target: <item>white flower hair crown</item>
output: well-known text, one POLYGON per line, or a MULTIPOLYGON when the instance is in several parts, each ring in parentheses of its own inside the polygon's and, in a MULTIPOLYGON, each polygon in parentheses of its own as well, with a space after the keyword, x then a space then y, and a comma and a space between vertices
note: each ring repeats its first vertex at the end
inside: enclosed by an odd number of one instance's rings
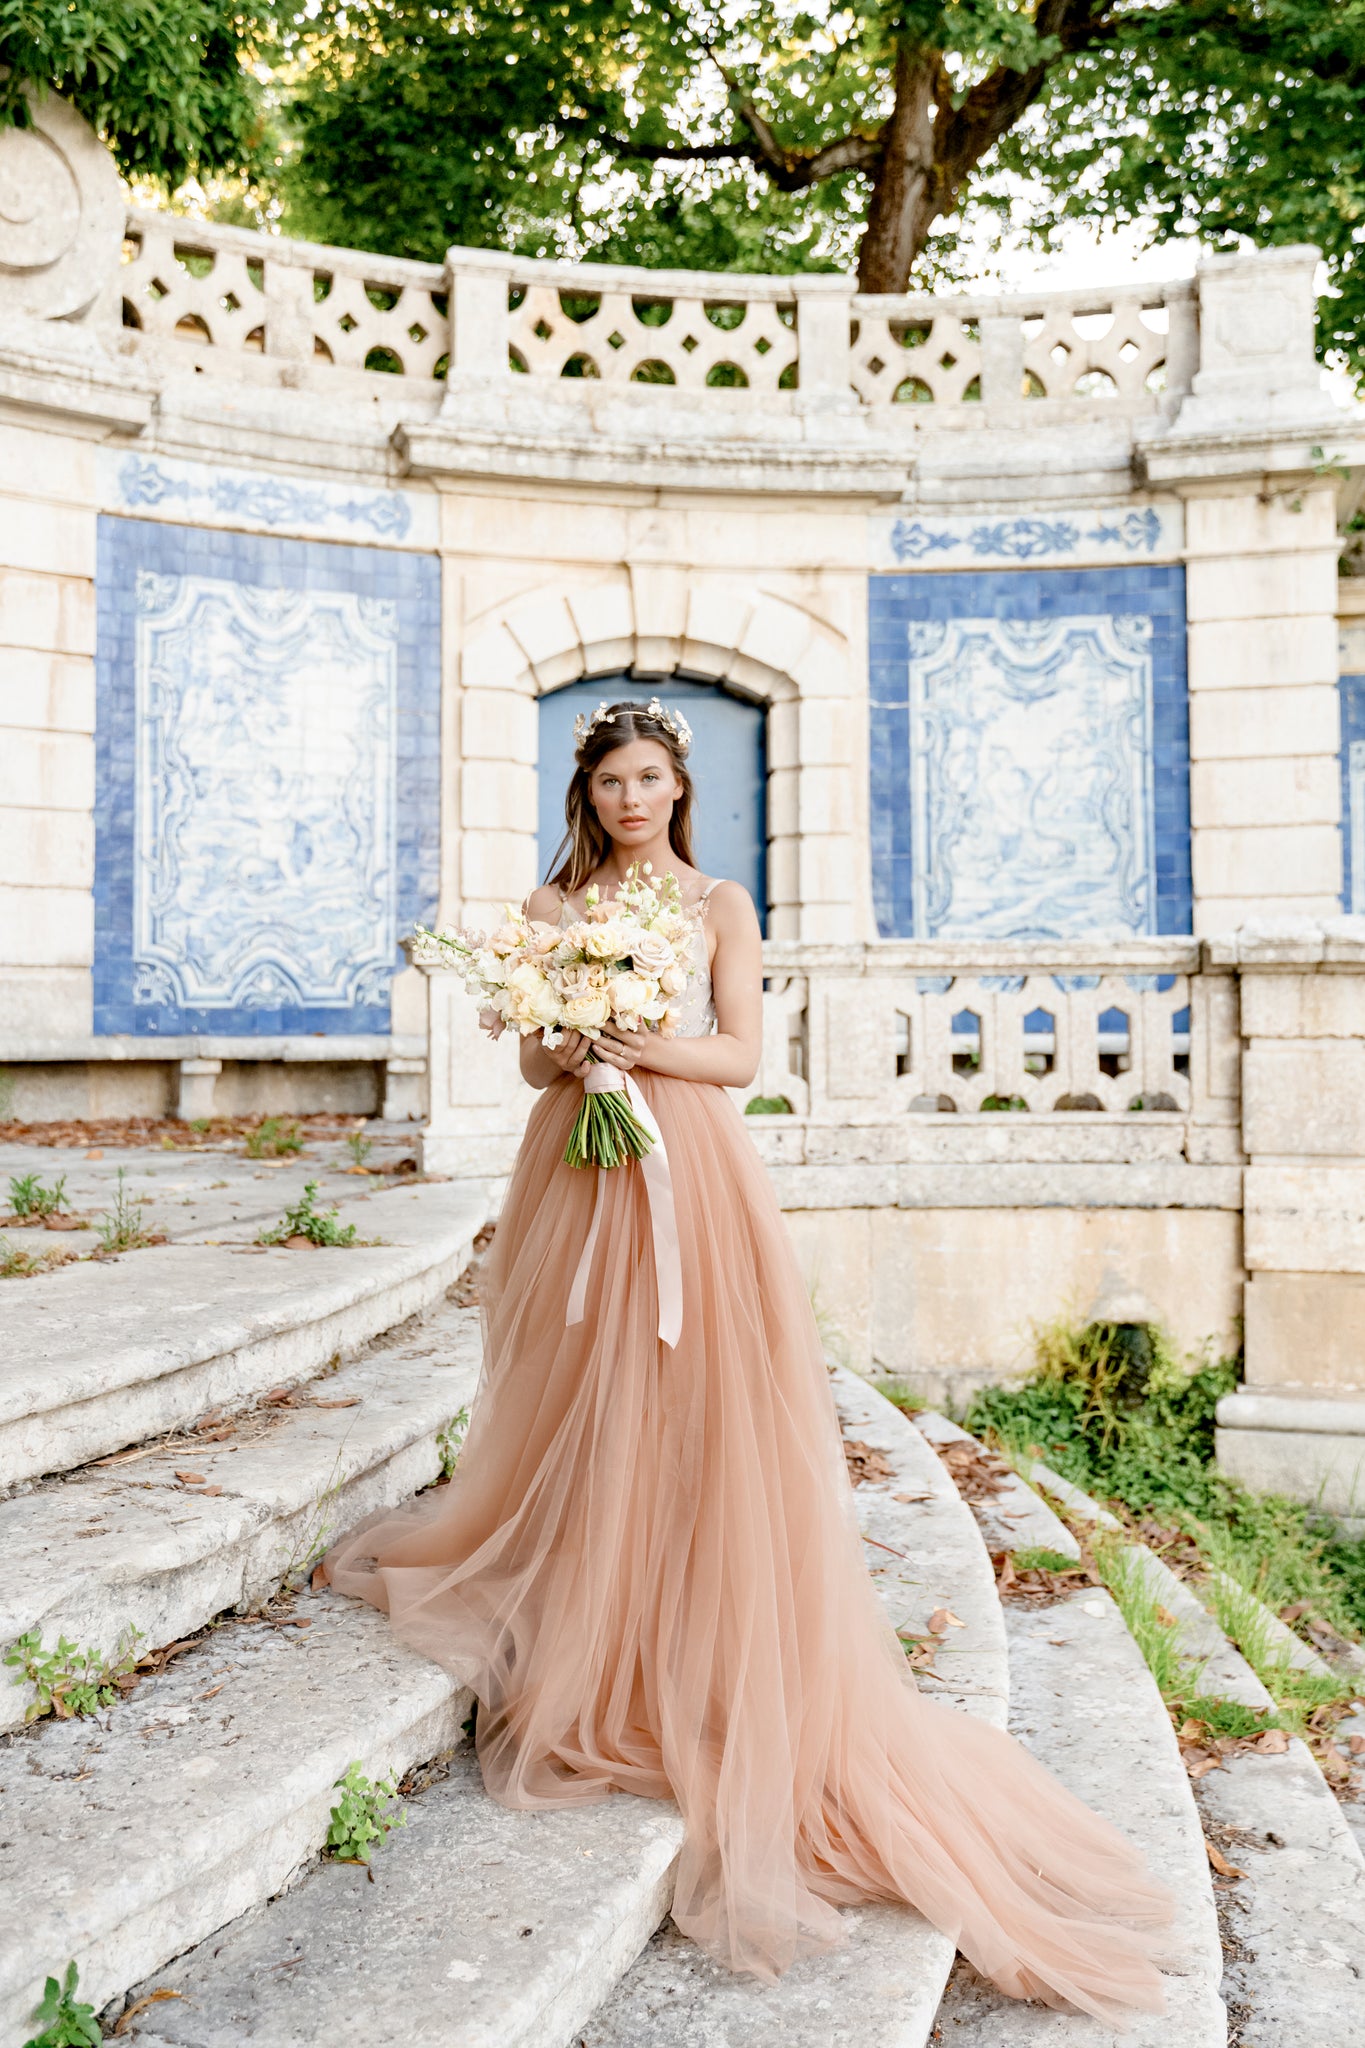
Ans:
MULTIPOLYGON (((645 714, 668 731, 683 754, 689 750, 693 738, 691 726, 680 712, 670 713, 656 695, 645 708, 645 714)), ((589 739, 600 724, 610 722, 610 708, 606 700, 602 700, 590 717, 580 712, 575 718, 573 730, 576 745, 580 747, 589 739)))

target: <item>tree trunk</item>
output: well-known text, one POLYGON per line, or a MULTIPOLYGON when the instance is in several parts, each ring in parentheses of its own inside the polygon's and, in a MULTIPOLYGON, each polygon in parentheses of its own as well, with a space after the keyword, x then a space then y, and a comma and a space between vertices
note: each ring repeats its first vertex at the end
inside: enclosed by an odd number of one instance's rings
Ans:
POLYGON ((858 290, 870 293, 903 293, 908 289, 911 267, 924 244, 936 213, 933 111, 938 68, 935 57, 925 52, 911 53, 901 49, 896 57, 894 106, 883 133, 881 155, 875 174, 866 226, 859 253, 858 290))

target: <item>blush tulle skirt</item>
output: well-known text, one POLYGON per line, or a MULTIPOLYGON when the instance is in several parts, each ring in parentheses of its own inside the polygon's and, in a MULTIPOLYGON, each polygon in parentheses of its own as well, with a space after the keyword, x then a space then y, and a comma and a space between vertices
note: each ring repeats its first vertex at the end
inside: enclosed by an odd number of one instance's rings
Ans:
POLYGON ((511 1808, 567 1806, 617 1792, 676 1800, 687 1829, 673 1910, 679 1928, 732 1968, 772 1979, 801 1954, 838 1943, 840 1904, 888 1898, 913 1905, 1005 1992, 1112 2018, 1163 2004, 1156 1959, 1171 1903, 1128 1842, 1054 1781, 1012 1738, 920 1696, 866 1571, 818 1332, 772 1188, 733 1103, 720 1088, 643 1073, 638 1077, 665 1136, 676 1199, 686 1306, 677 1347, 660 1345, 652 1241, 642 1175, 631 1166, 609 1172, 584 1321, 565 1327, 566 1302, 592 1217, 597 1169, 571 1170, 560 1160, 582 1091, 568 1078, 543 1092, 530 1119, 485 1269, 485 1371, 454 1482, 349 1534, 325 1561, 332 1584, 387 1611, 399 1635, 474 1689, 478 1754, 489 1794, 511 1808))

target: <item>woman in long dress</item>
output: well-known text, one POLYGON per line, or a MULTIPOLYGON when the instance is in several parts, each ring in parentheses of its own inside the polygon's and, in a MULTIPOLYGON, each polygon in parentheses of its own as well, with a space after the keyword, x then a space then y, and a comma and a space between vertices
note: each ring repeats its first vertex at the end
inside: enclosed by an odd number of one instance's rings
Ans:
POLYGON ((326 1559, 331 1583, 388 1611, 398 1634, 474 1689, 478 1755, 489 1794, 512 1808, 568 1806, 618 1791, 678 1802, 686 1828, 673 1912, 678 1927, 731 1967, 771 1980, 801 1954, 838 1943, 840 1904, 886 1898, 914 1905, 1005 1992, 1107 2017, 1163 2004, 1156 1959, 1171 1903, 1124 1839, 1059 1785, 1009 1736, 920 1696, 865 1568, 820 1338, 772 1188, 727 1089, 752 1082, 760 1050, 762 951, 753 902, 735 881, 709 882, 692 863, 686 727, 655 704, 601 707, 579 739, 562 866, 527 906, 546 922, 577 917, 590 881, 609 898, 635 859, 674 874, 696 911, 695 966, 678 1035, 612 1032, 593 1050, 639 1084, 665 1140, 680 1242, 684 1313, 676 1344, 662 1342, 647 1187, 639 1167, 572 1169, 561 1158, 581 1100, 588 1044, 572 1033, 552 1052, 535 1036, 521 1040, 521 1072, 537 1093, 483 1279, 484 1375, 452 1485, 352 1533, 326 1559), (602 1181, 603 1206, 582 1319, 565 1317, 602 1181))

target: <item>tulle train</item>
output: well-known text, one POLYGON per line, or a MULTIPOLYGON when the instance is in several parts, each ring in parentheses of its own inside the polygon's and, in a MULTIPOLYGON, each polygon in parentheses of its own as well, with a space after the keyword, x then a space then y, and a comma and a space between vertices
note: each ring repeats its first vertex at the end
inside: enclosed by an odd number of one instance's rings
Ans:
POLYGON ((866 1572, 817 1330, 771 1186, 733 1104, 720 1088, 645 1074, 639 1077, 668 1143, 681 1241, 686 1313, 677 1348, 660 1346, 648 1214, 638 1171, 611 1171, 584 1322, 565 1327, 565 1302, 591 1217, 597 1174, 560 1163, 581 1089, 556 1082, 535 1104, 490 1255, 484 1289, 485 1371, 458 1473, 451 1486, 353 1532, 328 1555, 331 1583, 388 1611, 400 1636, 471 1685, 478 1698, 477 1747, 488 1792, 510 1807, 567 1806, 618 1791, 678 1801, 687 1829, 673 1914, 683 1930, 729 1966, 771 1980, 800 1954, 838 1943, 838 1905, 879 1897, 913 1904, 1005 1992, 1110 2017, 1163 2004, 1156 1960, 1171 1901, 1122 1837, 1061 1787, 1013 1739, 918 1695, 866 1572))

